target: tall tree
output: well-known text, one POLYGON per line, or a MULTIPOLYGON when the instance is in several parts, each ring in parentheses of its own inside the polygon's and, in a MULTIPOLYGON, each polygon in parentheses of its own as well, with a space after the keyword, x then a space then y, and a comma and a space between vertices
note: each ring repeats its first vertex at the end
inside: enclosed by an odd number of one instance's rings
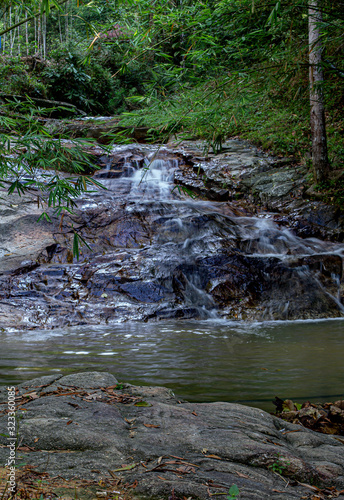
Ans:
POLYGON ((310 94, 310 115, 312 138, 312 160, 314 177, 316 182, 322 182, 327 179, 330 167, 328 158, 325 116, 323 90, 322 88, 324 80, 322 66, 322 52, 323 50, 321 38, 321 32, 322 14, 320 4, 320 0, 311 0, 309 4, 309 72, 310 94))

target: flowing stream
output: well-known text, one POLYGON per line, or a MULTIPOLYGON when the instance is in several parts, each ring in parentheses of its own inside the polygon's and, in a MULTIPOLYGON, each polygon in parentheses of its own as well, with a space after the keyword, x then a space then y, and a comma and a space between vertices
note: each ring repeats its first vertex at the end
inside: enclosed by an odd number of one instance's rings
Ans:
POLYGON ((270 410, 273 397, 297 399, 339 399, 343 397, 344 369, 342 358, 344 343, 344 316, 342 280, 344 245, 296 237, 290 230, 276 225, 267 212, 255 218, 233 210, 230 204, 190 199, 173 187, 173 176, 179 165, 177 159, 153 146, 141 146, 138 154, 126 154, 128 146, 114 147, 113 155, 126 153, 119 169, 110 156, 97 176, 108 190, 96 190, 79 201, 79 208, 84 217, 83 227, 92 235, 101 214, 102 230, 91 242, 91 252, 84 250, 83 262, 68 263, 58 254, 37 269, 17 278, 18 293, 10 295, 12 305, 25 308, 26 320, 30 330, 24 332, 13 328, 0 334, 2 350, 0 383, 13 384, 41 375, 87 370, 111 371, 120 380, 138 384, 165 385, 181 397, 193 401, 240 401, 270 410), (35 313, 26 305, 31 296, 35 301, 35 313), (39 327, 45 316, 46 328, 39 327))

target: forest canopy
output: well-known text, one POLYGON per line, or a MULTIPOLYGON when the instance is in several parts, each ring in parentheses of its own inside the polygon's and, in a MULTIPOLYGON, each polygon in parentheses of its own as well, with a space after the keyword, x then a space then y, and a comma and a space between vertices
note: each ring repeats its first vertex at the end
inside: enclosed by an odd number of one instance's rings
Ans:
POLYGON ((187 137, 203 137, 215 151, 220 151, 226 137, 240 135, 276 154, 295 157, 309 166, 315 182, 327 182, 328 173, 343 169, 343 129, 344 79, 343 52, 344 2, 292 0, 287 2, 262 0, 169 0, 91 0, 34 0, 28 1, 8 0, 2 4, 0 22, 2 37, 1 89, 3 93, 45 98, 71 103, 90 115, 120 115, 123 124, 131 126, 145 125, 151 128, 153 140, 163 140, 171 134, 183 133, 187 137), (321 100, 326 124, 328 157, 323 176, 311 169, 314 158, 314 126, 309 123, 312 104, 321 100), (310 54, 317 56, 318 60, 311 61, 310 54))

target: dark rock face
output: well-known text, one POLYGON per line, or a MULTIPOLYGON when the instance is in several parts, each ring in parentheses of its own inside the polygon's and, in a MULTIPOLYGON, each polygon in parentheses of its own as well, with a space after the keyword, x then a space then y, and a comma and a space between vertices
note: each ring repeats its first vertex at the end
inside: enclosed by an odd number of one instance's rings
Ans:
MULTIPOLYGON (((174 489, 176 495, 204 499, 215 493, 226 493, 234 483, 239 487, 241 497, 248 500, 275 499, 301 499, 312 492, 306 485, 315 484, 320 488, 331 487, 334 492, 344 488, 344 445, 333 436, 323 435, 273 417, 261 410, 230 403, 213 403, 193 404, 177 401, 170 390, 160 387, 135 387, 128 384, 117 385, 117 380, 108 373, 91 372, 70 375, 65 377, 55 376, 43 377, 21 385, 17 397, 20 442, 19 459, 36 466, 36 470, 68 478, 75 477, 100 479, 109 475, 109 471, 131 484, 137 481, 135 493, 153 497, 166 497, 174 489), (124 464, 128 467, 119 472, 124 464)), ((7 405, 7 388, 0 391, 1 411, 7 405)), ((6 433, 7 415, 2 411, 0 422, 1 433, 6 433)), ((0 448, 1 459, 4 464, 8 456, 7 446, 0 448)), ((7 444, 6 437, 0 436, 1 443, 7 444)), ((335 498, 344 498, 341 494, 335 498)))
MULTIPOLYGON (((0 208, 3 216, 0 231, 3 246, 0 280, 0 326, 22 328, 70 326, 78 324, 95 324, 131 320, 143 320, 218 316, 226 318, 254 320, 338 317, 343 315, 342 259, 344 250, 343 245, 311 239, 300 239, 288 230, 275 224, 268 213, 261 212, 260 217, 250 217, 249 211, 234 202, 192 200, 176 190, 172 191, 172 183, 190 160, 185 152, 172 156, 170 150, 138 145, 117 147, 109 157, 100 152, 95 156, 101 169, 94 175, 104 183, 105 190, 98 189, 78 200, 78 207, 72 215, 64 217, 61 232, 58 219, 51 224, 35 222, 38 212, 29 198, 8 198, 0 208), (76 261, 71 252, 75 228, 90 247, 82 247, 80 260, 76 261)), ((263 160, 241 144, 241 150, 233 149, 232 156, 225 156, 226 161, 241 160, 241 173, 250 168, 264 168, 263 160)), ((214 176, 213 189, 223 189, 216 175, 223 176, 223 163, 220 157, 221 172, 216 174, 209 167, 207 176, 214 176)))
POLYGON ((202 155, 204 146, 201 142, 184 141, 175 146, 185 153, 186 164, 176 171, 175 176, 178 183, 207 198, 221 201, 232 200, 240 200, 241 205, 250 207, 251 213, 255 213, 258 206, 274 212, 274 219, 279 223, 291 228, 302 237, 314 237, 344 242, 344 211, 336 207, 327 205, 323 202, 315 200, 307 200, 307 195, 310 190, 306 190, 307 182, 306 177, 308 173, 307 169, 289 158, 272 158, 258 151, 249 143, 236 140, 228 140, 225 145, 224 152, 218 155, 209 155, 207 159, 202 155))

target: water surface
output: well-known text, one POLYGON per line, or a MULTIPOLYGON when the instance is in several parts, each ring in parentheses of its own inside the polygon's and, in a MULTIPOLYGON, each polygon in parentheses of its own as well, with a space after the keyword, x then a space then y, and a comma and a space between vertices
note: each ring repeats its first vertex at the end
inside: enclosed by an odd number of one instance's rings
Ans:
POLYGON ((131 322, 108 326, 84 326, 46 331, 38 330, 20 333, 1 333, 2 359, 0 369, 0 384, 17 384, 32 378, 55 373, 68 374, 73 372, 94 370, 111 372, 121 381, 146 385, 162 385, 170 388, 181 398, 196 402, 224 401, 245 403, 273 411, 271 400, 276 396, 298 400, 323 401, 344 398, 344 319, 332 320, 256 323, 226 322, 222 320, 210 319, 206 321, 172 321, 146 324, 131 322))

